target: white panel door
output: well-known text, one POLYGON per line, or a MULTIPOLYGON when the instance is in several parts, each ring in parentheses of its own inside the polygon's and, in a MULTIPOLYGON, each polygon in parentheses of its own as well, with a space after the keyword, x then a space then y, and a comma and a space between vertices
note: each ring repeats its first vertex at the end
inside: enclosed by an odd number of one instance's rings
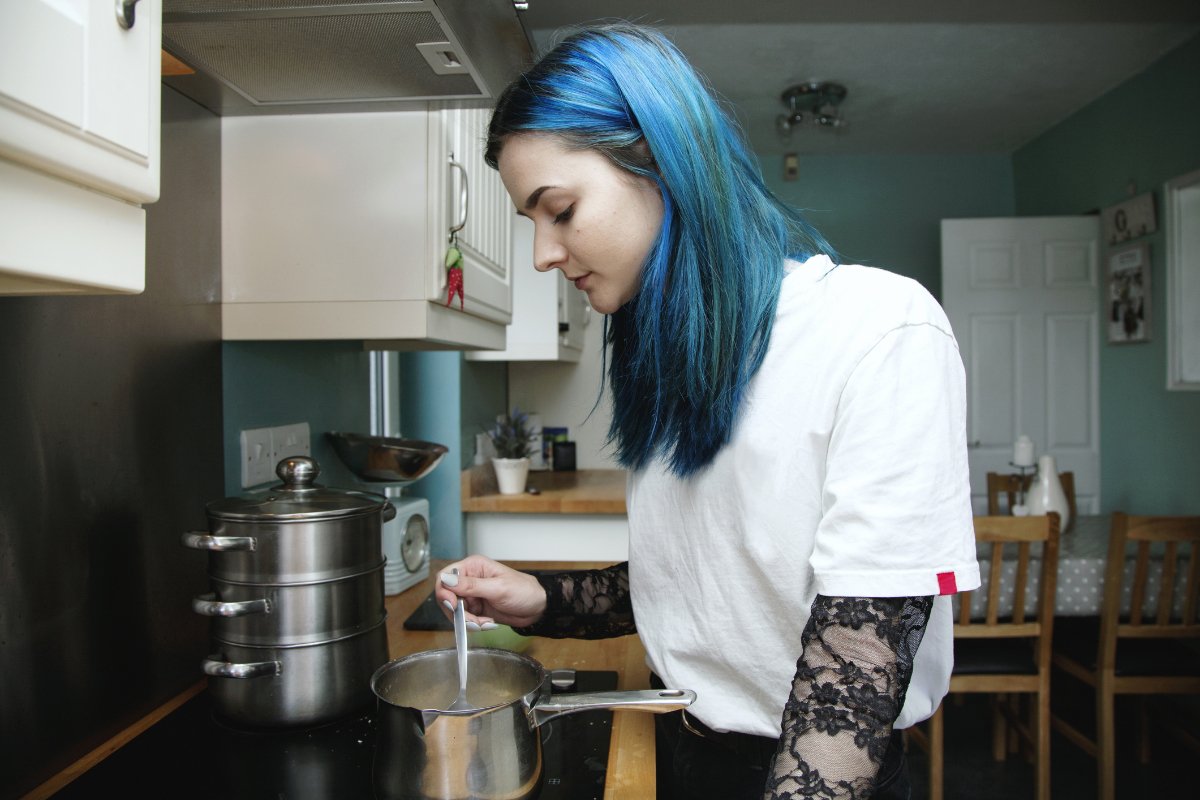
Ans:
POLYGON ((967 374, 971 486, 975 513, 986 512, 986 472, 1011 472, 1012 444, 1023 433, 1034 439, 1037 455, 1052 454, 1060 471, 1074 471, 1078 512, 1085 514, 1099 511, 1099 313, 1098 220, 1093 217, 1051 217, 942 220, 943 303, 959 342, 967 374))

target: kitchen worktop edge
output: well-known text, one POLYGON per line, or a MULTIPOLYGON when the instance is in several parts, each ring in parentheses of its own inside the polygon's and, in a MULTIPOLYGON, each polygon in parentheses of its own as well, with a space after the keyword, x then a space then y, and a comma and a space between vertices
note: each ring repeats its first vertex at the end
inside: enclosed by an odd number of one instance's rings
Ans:
POLYGON ((498 492, 491 465, 475 465, 462 472, 461 492, 462 510, 467 513, 598 514, 625 515, 626 511, 625 496, 627 471, 616 469, 592 469, 572 471, 530 471, 526 485, 537 490, 537 494, 503 495, 498 492))

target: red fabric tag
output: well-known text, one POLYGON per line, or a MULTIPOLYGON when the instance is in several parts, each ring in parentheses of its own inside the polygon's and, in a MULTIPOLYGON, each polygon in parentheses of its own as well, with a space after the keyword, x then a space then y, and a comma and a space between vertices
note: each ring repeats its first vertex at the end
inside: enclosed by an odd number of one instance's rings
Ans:
POLYGON ((938 583, 940 595, 948 595, 958 593, 954 572, 943 572, 936 575, 938 583))

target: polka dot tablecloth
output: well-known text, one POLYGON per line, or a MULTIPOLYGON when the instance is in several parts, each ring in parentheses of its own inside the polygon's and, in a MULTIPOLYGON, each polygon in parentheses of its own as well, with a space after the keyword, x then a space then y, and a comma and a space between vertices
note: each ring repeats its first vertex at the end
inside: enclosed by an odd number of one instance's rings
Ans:
MULTIPOLYGON (((1099 616, 1102 604, 1111 519, 1108 515, 1080 516, 1069 533, 1061 535, 1055 605, 1055 616, 1099 616)), ((1017 549, 1015 545, 1006 545, 1000 575, 1000 615, 1010 614, 1016 574, 1017 549)), ((982 618, 991 575, 991 544, 978 546, 977 554, 983 584, 972 596, 972 618, 982 618)), ((1162 578, 1161 554, 1156 559, 1152 551, 1148 566, 1143 613, 1154 614, 1162 578)), ((1031 556, 1027 584, 1025 607, 1028 616, 1036 609, 1041 567, 1037 548, 1031 556)), ((1134 551, 1131 547, 1125 566, 1122 596, 1122 610, 1128 613, 1132 592, 1132 579, 1136 566, 1134 551)), ((1178 570, 1174 597, 1174 615, 1181 615, 1186 574, 1186 570, 1178 570)), ((959 610, 959 596, 954 597, 955 615, 959 610)))

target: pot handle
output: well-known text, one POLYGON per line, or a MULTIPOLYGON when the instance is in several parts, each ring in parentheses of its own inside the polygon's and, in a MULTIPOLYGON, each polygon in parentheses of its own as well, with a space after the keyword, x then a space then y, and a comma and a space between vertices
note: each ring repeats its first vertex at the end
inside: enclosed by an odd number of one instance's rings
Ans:
POLYGON ((620 709, 644 711, 652 713, 664 713, 686 708, 696 700, 697 695, 693 690, 663 689, 659 690, 647 690, 562 694, 537 703, 531 710, 533 725, 538 726, 558 716, 596 709, 620 709))
POLYGON ((241 601, 218 601, 214 592, 194 597, 192 604, 192 608, 195 613, 205 616, 214 617, 238 617, 258 613, 270 613, 270 601, 265 598, 241 601))
POLYGON ((257 547, 257 540, 253 537, 241 537, 217 536, 204 532, 189 532, 182 535, 182 542, 184 546, 192 549, 212 551, 254 551, 257 547))
POLYGON ((281 661, 275 661, 244 663, 233 663, 220 660, 220 656, 210 656, 203 661, 203 670, 206 675, 217 677, 244 679, 266 676, 276 676, 281 674, 281 661))
POLYGON ((385 503, 385 504, 382 510, 382 521, 386 523, 394 519, 397 515, 397 511, 394 505, 389 501, 385 503))

